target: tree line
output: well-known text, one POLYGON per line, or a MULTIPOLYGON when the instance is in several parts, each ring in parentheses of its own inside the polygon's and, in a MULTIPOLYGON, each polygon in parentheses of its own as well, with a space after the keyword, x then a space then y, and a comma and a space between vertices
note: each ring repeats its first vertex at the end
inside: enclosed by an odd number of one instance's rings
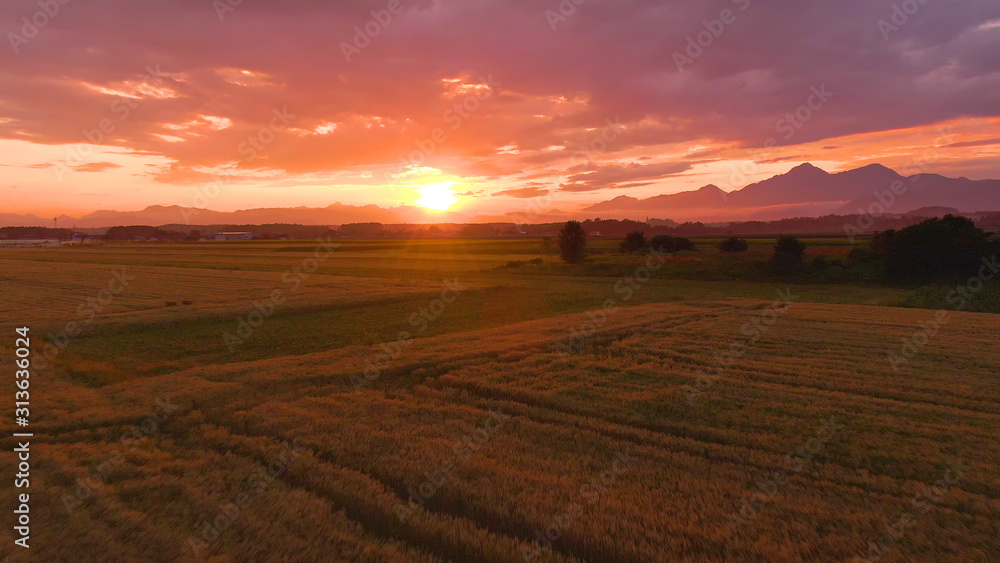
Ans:
MULTIPOLYGON (((868 247, 860 246, 851 251, 846 264, 833 263, 822 256, 815 257, 811 263, 807 259, 807 247, 800 239, 789 235, 778 235, 768 266, 772 272, 778 274, 800 274, 811 268, 821 270, 834 266, 839 268, 860 267, 874 267, 878 277, 886 281, 901 282, 931 281, 959 275, 974 275, 1000 253, 1000 242, 995 235, 980 228, 971 220, 963 216, 947 215, 942 218, 931 218, 898 230, 892 229, 875 233, 868 247)), ((620 252, 628 254, 644 253, 651 250, 661 253, 672 253, 696 251, 694 243, 687 238, 662 234, 647 239, 644 230, 633 230, 625 235, 619 246, 620 252)), ((586 256, 587 230, 583 222, 570 221, 564 224, 558 235, 558 245, 561 258, 568 263, 580 263, 586 256)), ((731 235, 716 245, 721 253, 736 254, 746 252, 749 246, 745 239, 731 235)))

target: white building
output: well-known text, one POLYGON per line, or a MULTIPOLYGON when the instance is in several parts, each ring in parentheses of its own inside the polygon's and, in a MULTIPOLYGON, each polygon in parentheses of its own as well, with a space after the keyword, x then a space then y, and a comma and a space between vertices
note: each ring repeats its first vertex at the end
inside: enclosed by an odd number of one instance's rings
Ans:
POLYGON ((220 232, 218 233, 210 233, 203 237, 203 240, 219 241, 242 240, 251 240, 257 237, 251 232, 220 232))
POLYGON ((60 241, 56 239, 0 239, 0 247, 55 247, 60 246, 60 241))

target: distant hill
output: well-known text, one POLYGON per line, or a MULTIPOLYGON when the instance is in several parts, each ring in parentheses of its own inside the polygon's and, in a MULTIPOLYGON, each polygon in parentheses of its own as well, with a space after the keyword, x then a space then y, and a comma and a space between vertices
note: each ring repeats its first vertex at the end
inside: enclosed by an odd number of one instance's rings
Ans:
POLYGON ((613 212, 623 210, 650 211, 655 212, 659 210, 687 209, 692 211, 703 210, 707 212, 720 206, 725 205, 728 194, 714 185, 707 185, 697 190, 657 196, 645 199, 639 199, 628 196, 619 196, 611 200, 593 205, 583 210, 587 212, 613 212))
POLYGON ((808 163, 795 167, 786 173, 747 186, 740 190, 727 193, 713 185, 690 191, 641 199, 622 196, 587 207, 582 211, 620 218, 634 218, 651 215, 666 216, 679 221, 770 220, 831 214, 846 215, 866 212, 877 202, 871 211, 900 215, 922 208, 947 206, 953 210, 967 213, 1000 209, 1000 180, 971 180, 967 178, 950 178, 933 174, 921 174, 905 177, 882 165, 874 164, 853 170, 832 174, 808 163), (875 198, 876 193, 883 195, 880 202, 875 198), (894 185, 899 195, 891 193, 894 185))
POLYGON ((33 214, 28 214, 22 215, 6 213, 0 213, 0 226, 17 227, 28 227, 53 226, 52 218, 46 219, 37 216, 33 214))
MULTIPOLYGON (((155 225, 174 224, 189 225, 232 224, 272 224, 277 223, 311 225, 334 225, 369 222, 393 223, 426 222, 430 215, 422 207, 402 206, 391 208, 383 208, 376 205, 355 206, 336 203, 322 208, 299 207, 289 208, 263 208, 223 212, 188 207, 153 205, 139 211, 127 211, 101 210, 79 217, 59 216, 59 227, 98 228, 123 225, 155 225)), ((0 214, 0 226, 52 226, 52 218, 46 219, 32 215, 0 214)))
POLYGON ((924 207, 909 212, 905 214, 906 217, 921 218, 925 218, 942 217, 949 214, 956 215, 960 215, 961 211, 955 208, 939 206, 935 206, 931 207, 924 207))

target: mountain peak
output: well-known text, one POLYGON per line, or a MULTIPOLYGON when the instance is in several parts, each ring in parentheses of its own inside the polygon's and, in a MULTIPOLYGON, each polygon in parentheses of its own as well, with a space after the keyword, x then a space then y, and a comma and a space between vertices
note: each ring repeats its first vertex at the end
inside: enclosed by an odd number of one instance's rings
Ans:
POLYGON ((817 167, 812 164, 807 162, 799 165, 790 170, 787 174, 818 174, 827 175, 827 172, 817 167))
POLYGON ((901 177, 897 172, 881 164, 874 163, 862 167, 837 173, 836 176, 840 176, 844 178, 851 178, 855 179, 859 178, 878 179, 884 181, 901 177))
POLYGON ((880 170, 878 171, 887 170, 891 170, 891 169, 879 163, 873 163, 859 168, 856 170, 880 170))

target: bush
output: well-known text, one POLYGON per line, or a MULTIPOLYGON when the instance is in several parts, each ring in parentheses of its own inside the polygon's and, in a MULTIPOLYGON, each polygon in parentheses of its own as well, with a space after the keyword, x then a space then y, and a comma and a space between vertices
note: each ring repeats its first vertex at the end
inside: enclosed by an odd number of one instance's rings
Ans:
POLYGON ((909 281, 925 280, 942 274, 957 273, 972 275, 977 271, 983 257, 991 255, 997 248, 989 239, 989 234, 980 229, 968 218, 946 214, 945 218, 933 218, 897 231, 893 230, 877 233, 872 239, 872 253, 882 264, 889 277, 909 281))
POLYGON ((500 268, 506 268, 511 269, 520 267, 528 264, 535 265, 540 265, 544 263, 543 259, 539 258, 535 258, 530 260, 515 260, 509 261, 503 266, 500 268))
POLYGON ((771 266, 779 270, 786 271, 799 270, 803 267, 805 259, 805 245, 796 238, 791 236, 781 235, 778 239, 774 248, 774 254, 771 260, 771 266))
POLYGON ((872 261, 872 251, 860 247, 856 247, 851 250, 848 255, 848 263, 851 267, 869 263, 872 261))
POLYGON ((649 246, 657 250, 662 253, 673 253, 691 250, 695 250, 695 246, 689 239, 680 237, 674 237, 667 235, 657 235, 651 239, 649 246))
POLYGON ((642 231, 632 231, 625 237, 620 246, 621 251, 625 253, 633 253, 645 250, 647 246, 647 242, 642 231))
POLYGON ((558 237, 558 244, 561 258, 568 263, 576 263, 582 260, 585 254, 586 238, 586 233, 579 221, 568 221, 561 230, 558 237))
POLYGON ((719 243, 718 247, 722 252, 731 253, 740 253, 748 250, 748 245, 746 240, 738 238, 735 236, 731 236, 719 243))

